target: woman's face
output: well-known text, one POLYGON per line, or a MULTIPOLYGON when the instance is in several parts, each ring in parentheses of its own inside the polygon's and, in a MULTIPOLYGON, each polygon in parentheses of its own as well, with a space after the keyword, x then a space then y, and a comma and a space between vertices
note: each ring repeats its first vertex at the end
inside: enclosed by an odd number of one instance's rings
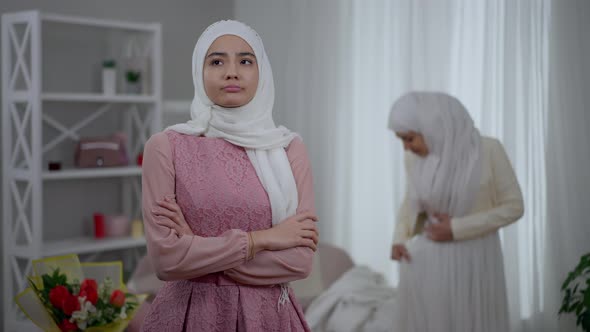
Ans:
POLYGON ((223 35, 215 40, 211 45, 207 52, 203 66, 203 78, 205 91, 210 100, 215 104, 226 108, 239 107, 245 105, 251 101, 255 95, 258 86, 259 78, 258 62, 250 45, 241 38, 233 35, 223 35))
POLYGON ((405 150, 409 150, 415 154, 422 157, 426 157, 428 155, 429 151, 422 134, 411 131, 404 133, 396 133, 396 136, 401 139, 405 150))

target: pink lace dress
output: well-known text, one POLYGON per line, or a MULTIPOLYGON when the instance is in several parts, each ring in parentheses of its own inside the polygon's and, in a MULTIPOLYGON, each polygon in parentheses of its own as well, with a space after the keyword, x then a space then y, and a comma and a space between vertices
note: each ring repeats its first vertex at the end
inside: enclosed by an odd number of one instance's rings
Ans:
MULTIPOLYGON (((159 278, 167 281, 155 298, 141 331, 309 331, 301 309, 289 288, 290 301, 279 305, 281 290, 280 284, 306 277, 310 272, 313 255, 312 249, 300 247, 279 251, 261 251, 252 260, 247 260, 248 238, 247 231, 271 228, 271 213, 269 200, 244 149, 219 138, 198 137, 168 131, 154 135, 146 144, 143 167, 143 211, 148 251, 159 278), (173 231, 156 223, 158 217, 153 214, 157 201, 176 194, 176 200, 195 235, 178 237, 173 231)), ((286 150, 296 181, 299 197, 298 212, 307 211, 315 212, 310 165, 304 144, 297 137, 286 150)))

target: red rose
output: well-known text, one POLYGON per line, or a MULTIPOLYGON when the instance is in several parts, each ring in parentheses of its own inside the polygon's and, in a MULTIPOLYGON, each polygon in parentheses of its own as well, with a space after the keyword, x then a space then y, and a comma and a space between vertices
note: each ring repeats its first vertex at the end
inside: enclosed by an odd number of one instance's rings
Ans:
POLYGON ((125 303, 125 294, 120 290, 114 290, 111 295, 110 298, 110 303, 114 306, 118 308, 122 307, 125 303))
POLYGON ((51 304, 55 307, 59 309, 62 309, 64 300, 71 295, 68 290, 65 286, 59 285, 50 290, 49 295, 49 299, 51 304))
POLYGON ((88 288, 96 290, 98 290, 98 286, 97 282, 93 279, 84 279, 80 287, 82 289, 88 288))
POLYGON ((79 295, 81 297, 86 297, 86 301, 88 301, 92 303, 95 306, 98 300, 98 293, 96 290, 90 289, 81 289, 79 295))
POLYGON ((81 297, 86 297, 86 300, 90 302, 95 306, 98 300, 98 286, 95 280, 91 279, 85 279, 82 283, 80 287, 80 291, 78 295, 81 297))
POLYGON ((64 300, 62 309, 65 314, 69 316, 71 316, 74 311, 76 311, 80 310, 80 303, 77 296, 71 295, 70 295, 64 300))
POLYGON ((60 322, 59 327, 62 332, 77 331, 78 329, 77 325, 71 322, 67 319, 63 319, 61 323, 60 322))

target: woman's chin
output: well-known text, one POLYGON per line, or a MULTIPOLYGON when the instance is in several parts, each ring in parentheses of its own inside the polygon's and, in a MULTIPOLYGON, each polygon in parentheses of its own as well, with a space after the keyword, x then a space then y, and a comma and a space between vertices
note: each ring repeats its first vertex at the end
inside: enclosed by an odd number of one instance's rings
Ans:
POLYGON ((225 101, 222 103, 218 103, 219 106, 226 108, 237 108, 243 106, 248 103, 242 101, 234 100, 227 100, 229 101, 225 101))

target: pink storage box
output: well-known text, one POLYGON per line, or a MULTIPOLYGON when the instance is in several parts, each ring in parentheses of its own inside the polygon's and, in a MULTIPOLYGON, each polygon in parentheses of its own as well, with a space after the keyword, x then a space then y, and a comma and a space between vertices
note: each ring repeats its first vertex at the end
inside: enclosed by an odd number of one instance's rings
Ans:
POLYGON ((130 235, 130 219, 123 215, 114 215, 112 216, 106 216, 105 221, 105 237, 125 237, 130 235))

